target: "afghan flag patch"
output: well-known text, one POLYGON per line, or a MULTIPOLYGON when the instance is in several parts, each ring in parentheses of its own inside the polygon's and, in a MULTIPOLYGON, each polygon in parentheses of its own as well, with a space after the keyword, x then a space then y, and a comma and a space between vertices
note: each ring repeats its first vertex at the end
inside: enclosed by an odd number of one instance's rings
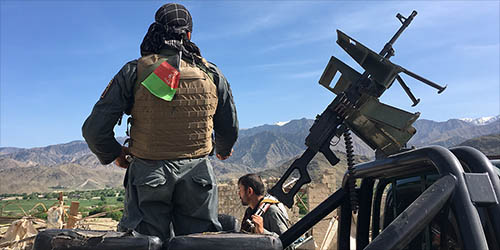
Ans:
POLYGON ((175 94, 179 84, 180 72, 166 61, 165 61, 159 65, 141 84, 148 89, 151 93, 157 97, 167 101, 171 101, 175 94))

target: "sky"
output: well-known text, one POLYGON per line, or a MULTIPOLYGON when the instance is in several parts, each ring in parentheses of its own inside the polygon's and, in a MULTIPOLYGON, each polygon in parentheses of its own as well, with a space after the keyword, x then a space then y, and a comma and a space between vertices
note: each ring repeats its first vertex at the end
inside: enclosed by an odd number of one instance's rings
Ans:
MULTIPOLYGON (((337 28, 378 53, 402 25, 396 17, 397 12, 406 17, 415 9, 419 14, 394 44, 395 54, 391 61, 441 85, 447 85, 447 89, 439 96, 436 90, 405 75, 403 78, 420 102, 415 108, 397 82, 380 99, 385 103, 413 113, 420 112, 423 119, 442 121, 454 118, 474 118, 500 115, 500 37, 500 1, 249 1, 180 1, 192 14, 194 23, 192 39, 200 48, 204 57, 218 66, 230 83, 238 113, 240 129, 303 118, 312 119, 323 111, 336 96, 317 83, 331 56, 339 58, 358 71, 364 72, 335 42, 337 28)), ((139 46, 149 26, 154 20, 154 13, 165 1, 12 1, 0 0, 0 147, 39 147, 82 139, 80 128, 107 84, 126 62, 136 59, 140 56, 139 46)), ((123 125, 115 128, 115 136, 125 136, 123 125)))

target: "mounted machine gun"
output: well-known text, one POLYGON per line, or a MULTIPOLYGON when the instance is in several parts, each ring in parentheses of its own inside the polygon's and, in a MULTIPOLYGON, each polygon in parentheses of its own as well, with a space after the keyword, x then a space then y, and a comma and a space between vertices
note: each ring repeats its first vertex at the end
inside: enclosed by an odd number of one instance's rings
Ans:
POLYGON ((330 149, 332 138, 344 136, 346 146, 348 170, 344 176, 342 186, 279 237, 284 247, 288 246, 304 233, 335 209, 340 206, 337 248, 343 250, 350 249, 351 214, 357 212, 358 222, 356 226, 356 249, 434 249, 436 243, 442 249, 500 249, 498 241, 500 235, 500 179, 492 164, 481 152, 469 147, 460 147, 449 149, 438 146, 433 146, 414 149, 405 149, 406 144, 416 131, 412 125, 419 116, 418 112, 413 114, 379 102, 378 98, 397 80, 415 105, 420 101, 412 93, 399 74, 404 73, 442 92, 445 88, 393 63, 388 59, 395 54, 392 45, 417 14, 414 10, 407 19, 400 14, 396 16, 403 25, 378 54, 338 30, 338 43, 365 71, 362 75, 335 57, 331 58, 319 81, 322 85, 337 95, 322 114, 317 117, 306 139, 307 149, 288 169, 269 193, 289 207, 293 206, 293 198, 303 185, 311 181, 306 166, 318 152, 322 152, 332 166, 340 161, 330 149), (354 165, 352 142, 349 129, 375 150, 376 160, 354 165), (289 192, 284 191, 283 184, 297 170, 301 176, 289 192), (384 211, 384 226, 380 225, 382 196, 388 185, 392 188, 388 193, 384 211), (335 75, 341 73, 335 86, 329 87, 335 75), (412 188, 410 193, 406 186, 402 186, 406 181, 412 188), (356 188, 356 179, 361 180, 361 186, 356 188))
MULTIPOLYGON (((307 165, 318 152, 323 153, 331 165, 336 165, 339 160, 330 148, 332 138, 344 135, 346 142, 349 169, 353 167, 352 144, 349 130, 351 130, 381 156, 386 156, 400 151, 416 131, 411 125, 419 116, 418 112, 413 114, 379 102, 378 98, 397 80, 409 96, 415 106, 420 100, 415 97, 398 73, 404 73, 436 89, 441 93, 445 88, 410 71, 391 62, 389 58, 394 55, 393 44, 418 13, 414 10, 409 17, 405 18, 400 13, 396 16, 402 24, 397 32, 378 54, 363 45, 337 29, 338 40, 337 44, 341 47, 357 62, 367 71, 361 74, 344 63, 337 58, 332 56, 321 77, 319 83, 337 95, 331 103, 322 114, 317 116, 315 121, 306 140, 307 149, 288 169, 277 183, 269 192, 290 208, 293 204, 293 197, 303 185, 312 181, 307 171, 307 165), (283 190, 283 183, 287 180, 294 170, 299 170, 300 178, 287 194, 283 190), (334 88, 329 87, 337 72, 341 74, 334 88)), ((356 198, 353 196, 353 206, 356 198)), ((352 181, 351 191, 354 187, 352 181)))

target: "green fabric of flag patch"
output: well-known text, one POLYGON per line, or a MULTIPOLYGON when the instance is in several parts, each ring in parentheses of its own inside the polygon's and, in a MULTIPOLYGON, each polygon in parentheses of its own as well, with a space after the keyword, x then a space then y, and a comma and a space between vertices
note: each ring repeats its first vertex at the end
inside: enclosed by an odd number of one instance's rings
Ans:
POLYGON ((141 84, 148 89, 151 93, 157 97, 167 101, 171 101, 175 94, 179 84, 180 72, 166 61, 158 66, 141 84))

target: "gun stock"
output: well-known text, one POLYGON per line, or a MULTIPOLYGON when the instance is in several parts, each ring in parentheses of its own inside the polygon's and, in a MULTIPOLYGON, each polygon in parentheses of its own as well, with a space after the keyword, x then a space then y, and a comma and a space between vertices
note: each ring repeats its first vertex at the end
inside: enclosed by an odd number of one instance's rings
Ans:
POLYGON ((277 183, 267 192, 275 197, 281 202, 290 208, 293 206, 295 193, 296 194, 303 185, 311 182, 310 176, 307 170, 307 165, 317 153, 310 149, 308 149, 297 159, 296 159, 283 175, 277 183), (290 176, 294 171, 294 170, 298 170, 300 177, 289 191, 285 193, 283 184, 290 176))

